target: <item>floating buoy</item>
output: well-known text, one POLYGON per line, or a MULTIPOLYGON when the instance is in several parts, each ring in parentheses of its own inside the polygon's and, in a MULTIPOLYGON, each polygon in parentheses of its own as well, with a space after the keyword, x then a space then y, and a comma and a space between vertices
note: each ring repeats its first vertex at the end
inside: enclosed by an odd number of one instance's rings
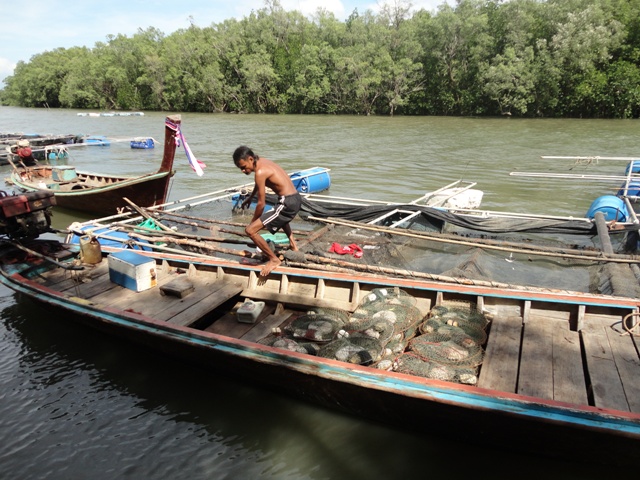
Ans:
POLYGON ((626 222, 629 215, 626 205, 622 199, 613 195, 605 195, 596 199, 592 204, 586 214, 586 218, 594 219, 597 212, 602 212, 606 221, 611 221, 626 222))

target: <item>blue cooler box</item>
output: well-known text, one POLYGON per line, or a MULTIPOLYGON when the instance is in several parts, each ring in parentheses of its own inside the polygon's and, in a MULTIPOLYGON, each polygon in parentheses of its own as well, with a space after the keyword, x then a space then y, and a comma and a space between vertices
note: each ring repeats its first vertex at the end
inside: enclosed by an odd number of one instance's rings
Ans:
POLYGON ((143 291, 151 288, 157 286, 156 264, 154 260, 129 250, 119 251, 108 255, 109 276, 112 282, 137 292, 143 291))

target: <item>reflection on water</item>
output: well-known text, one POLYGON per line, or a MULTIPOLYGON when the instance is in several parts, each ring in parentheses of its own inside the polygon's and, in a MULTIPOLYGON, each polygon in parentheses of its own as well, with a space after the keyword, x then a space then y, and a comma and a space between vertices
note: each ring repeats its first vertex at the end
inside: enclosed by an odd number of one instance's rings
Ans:
MULTIPOLYGON (((488 471, 501 478, 523 469, 534 475, 553 471, 563 478, 599 478, 616 470, 563 462, 483 448, 423 434, 417 435, 332 412, 235 381, 113 339, 70 322, 66 315, 49 311, 0 287, 0 436, 0 471, 14 478, 159 478, 345 478, 362 479, 433 475, 460 478, 488 471)), ((636 121, 533 120, 436 118, 320 117, 183 114, 183 131, 194 153, 207 164, 205 177, 198 177, 190 170, 182 149, 177 152, 171 198, 176 199, 251 181, 232 166, 231 153, 239 144, 250 144, 258 153, 280 162, 288 172, 318 165, 332 169, 331 195, 407 201, 461 178, 476 182, 485 193, 484 208, 582 216, 595 196, 613 186, 510 177, 509 171, 582 171, 615 174, 620 166, 609 162, 589 166, 539 160, 540 155, 634 155, 636 121)), ((74 111, 36 110, 0 107, 0 132, 14 131, 105 135, 113 139, 111 147, 88 147, 72 150, 69 162, 81 169, 113 173, 137 174, 154 170, 160 164, 161 149, 132 151, 125 140, 139 135, 162 139, 164 113, 148 113, 143 117, 78 117, 74 111)), ((80 217, 71 212, 55 211, 54 226, 61 229, 80 217)), ((10 168, 0 167, 6 176, 10 168)))

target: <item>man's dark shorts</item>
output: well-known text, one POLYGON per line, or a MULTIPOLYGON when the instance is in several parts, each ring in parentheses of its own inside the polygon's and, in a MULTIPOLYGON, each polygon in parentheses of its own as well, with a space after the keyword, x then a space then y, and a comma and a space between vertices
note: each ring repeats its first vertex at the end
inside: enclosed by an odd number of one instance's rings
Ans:
POLYGON ((271 210, 264 212, 260 218, 264 226, 273 234, 277 232, 281 228, 292 221, 299 211, 301 207, 302 198, 298 192, 294 194, 279 197, 278 202, 271 210))

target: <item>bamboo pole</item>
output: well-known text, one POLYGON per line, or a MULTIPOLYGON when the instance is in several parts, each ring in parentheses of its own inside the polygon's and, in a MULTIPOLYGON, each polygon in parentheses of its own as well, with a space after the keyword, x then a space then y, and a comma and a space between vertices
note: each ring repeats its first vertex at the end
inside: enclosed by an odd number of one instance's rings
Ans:
MULTIPOLYGON (((174 254, 184 255, 187 254, 191 257, 206 258, 217 258, 210 255, 193 252, 186 252, 183 250, 173 248, 162 245, 158 245, 152 242, 158 241, 157 237, 152 237, 144 240, 147 242, 141 242, 132 238, 125 242, 127 246, 139 246, 141 249, 148 248, 162 252, 168 252, 174 254)), ((125 244, 122 238, 110 236, 108 232, 103 233, 92 233, 92 235, 98 238, 113 241, 121 244, 125 244)), ((69 232, 79 236, 82 235, 86 235, 89 231, 77 230, 70 228, 69 232)), ((144 239, 140 236, 138 236, 139 239, 144 239)))
MULTIPOLYGON (((236 222, 226 221, 215 219, 200 217, 196 217, 177 213, 173 212, 153 212, 162 217, 176 217, 194 221, 199 222, 241 227, 244 228, 248 224, 236 222)), ((310 231, 292 230, 294 234, 299 235, 308 235, 310 231)), ((148 211, 150 209, 144 209, 148 211)), ((201 226, 200 224, 195 226, 201 226)), ((228 233, 232 233, 230 230, 228 233)))
POLYGON ((141 215, 146 219, 153 220, 155 224, 163 230, 173 233, 174 231, 170 228, 162 224, 161 222, 157 221, 143 209, 127 198, 123 196, 123 198, 137 213, 141 215))
POLYGON ((333 225, 327 224, 322 227, 305 238, 298 241, 297 244, 298 248, 300 248, 311 243, 326 233, 333 228, 333 225))
MULTIPOLYGON (((170 221, 177 224, 200 228, 210 230, 214 228, 218 231, 224 233, 228 233, 234 235, 243 236, 247 236, 243 231, 239 231, 222 228, 212 227, 214 226, 201 223, 194 221, 187 220, 171 219, 170 221)), ((159 215, 152 214, 155 219, 159 215)))
POLYGON ((153 236, 137 235, 139 239, 148 241, 152 243, 155 242, 161 242, 174 243, 180 245, 185 245, 203 250, 208 250, 235 256, 246 257, 253 258, 253 253, 246 251, 221 247, 205 242, 183 238, 177 238, 170 236, 153 236))
POLYGON ((238 239, 222 237, 204 236, 203 235, 189 234, 177 231, 160 231, 150 228, 140 226, 124 225, 119 225, 112 228, 116 230, 128 232, 133 232, 134 234, 145 233, 152 236, 167 236, 190 239, 198 241, 208 241, 222 243, 226 243, 247 245, 248 242, 238 239))
MULTIPOLYGON (((160 212, 154 212, 152 213, 162 217, 174 217, 181 218, 198 222, 207 223, 220 224, 224 225, 242 227, 246 227, 246 224, 237 222, 226 221, 222 220, 199 217, 176 213, 177 212, 167 212, 164 211, 160 212)), ((146 209, 147 211, 150 209, 146 209)))

